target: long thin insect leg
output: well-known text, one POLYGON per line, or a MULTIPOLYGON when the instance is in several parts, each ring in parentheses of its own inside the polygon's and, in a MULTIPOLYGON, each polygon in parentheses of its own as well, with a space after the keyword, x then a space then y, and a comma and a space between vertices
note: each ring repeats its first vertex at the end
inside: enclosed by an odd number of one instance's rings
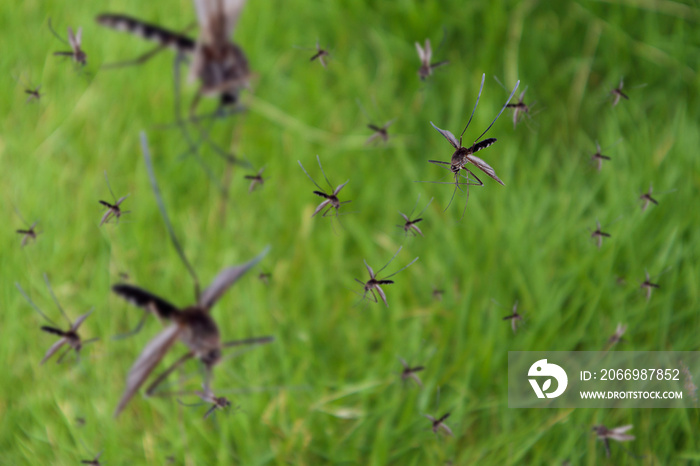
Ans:
POLYGON ((373 278, 379 275, 395 258, 400 252, 402 250, 402 246, 400 246, 397 251, 387 263, 380 269, 376 272, 372 278, 373 278))
POLYGON ((402 268, 396 271, 390 275, 383 277, 383 280, 385 280, 395 275, 404 270, 410 266, 420 258, 418 257, 415 258, 415 259, 408 264, 402 268))
POLYGON ((26 301, 48 322, 55 327, 58 327, 58 325, 50 319, 47 315, 43 313, 35 303, 30 299, 21 286, 18 282, 15 282, 15 285, 18 289, 26 301))
POLYGON ((485 74, 486 73, 482 74, 482 79, 479 93, 474 107, 467 124, 464 129, 460 135, 460 145, 461 147, 462 137, 463 135, 466 131, 468 127, 472 120, 474 114, 479 102, 485 80, 485 74))
MULTIPOLYGON (((475 140, 475 143, 481 139, 489 130, 507 107, 508 104, 512 98, 516 91, 520 83, 520 80, 518 80, 513 90, 505 103, 496 117, 486 130, 475 140)), ((483 78, 482 80, 482 87, 483 85, 483 78)))
POLYGON ((298 162, 300 166, 306 175, 312 182, 320 191, 325 193, 325 190, 317 184, 304 168, 300 161, 298 159, 298 162))
POLYGON ((116 204, 117 199, 113 192, 113 191, 109 182, 106 170, 104 172, 106 182, 114 203, 116 204))
POLYGON ((144 312, 143 316, 137 325, 134 329, 126 333, 113 336, 112 338, 116 340, 124 339, 134 335, 138 333, 141 329, 145 323, 148 316, 148 312, 144 312))
POLYGON ((185 354, 162 373, 151 383, 145 392, 147 396, 152 396, 156 388, 178 367, 183 363, 194 356, 193 352, 189 352, 185 354))
MULTIPOLYGON (((65 40, 56 32, 52 26, 51 19, 49 16, 48 21, 48 26, 53 35, 60 41, 65 44, 70 46, 70 44, 65 40)), ((69 55, 73 55, 73 53, 69 53, 69 55)))
POLYGON ((65 312, 61 306, 54 293, 51 286, 46 273, 44 273, 44 279, 50 294, 52 298, 62 314, 68 322, 70 326, 73 326, 72 322, 65 312))

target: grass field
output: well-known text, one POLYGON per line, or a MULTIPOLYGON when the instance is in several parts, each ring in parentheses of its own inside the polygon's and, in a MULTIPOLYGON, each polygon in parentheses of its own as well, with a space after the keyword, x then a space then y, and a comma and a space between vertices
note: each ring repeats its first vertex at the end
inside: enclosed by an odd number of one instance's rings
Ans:
MULTIPOLYGON (((7 366, 0 384, 0 464, 75 464, 100 452, 107 464, 223 464, 393 464, 700 464, 697 410, 609 409, 509 409, 507 403, 507 351, 602 349, 620 321, 629 327, 619 351, 698 351, 700 135, 700 9, 697 1, 425 2, 248 2, 233 37, 247 52, 255 75, 241 102, 248 110, 213 125, 211 139, 251 162, 252 168, 230 167, 208 147, 199 152, 214 179, 190 156, 180 130, 163 126, 174 122, 173 53, 167 50, 141 66, 104 70, 100 65, 136 57, 152 46, 138 38, 103 28, 93 18, 104 11, 124 13, 182 31, 196 18, 190 1, 26 2, 1 8, 0 189, 6 223, 0 234, 2 359, 7 366), (244 352, 216 367, 214 387, 238 407, 203 421, 205 407, 191 408, 195 395, 134 399, 117 421, 112 417, 132 362, 161 327, 152 317, 138 335, 122 341, 111 337, 134 327, 143 313, 109 291, 121 275, 183 307, 192 303, 192 282, 171 244, 151 189, 138 140, 142 129, 148 136, 158 182, 175 229, 204 286, 224 267, 248 261, 269 244, 269 256, 226 294, 213 311, 225 340, 273 334, 276 342, 244 352), (426 160, 449 160, 453 150, 428 122, 458 134, 469 117, 485 72, 484 91, 464 143, 470 143, 490 124, 509 94, 491 76, 512 87, 519 78, 536 115, 514 129, 508 109, 487 134, 499 142, 480 153, 507 186, 482 176, 485 186, 472 188, 463 220, 464 194, 446 210, 453 187, 414 181, 449 181, 451 174, 426 160), (60 301, 72 319, 94 307, 80 334, 102 339, 84 348, 80 362, 38 364, 53 338, 39 329, 44 323, 16 290, 17 281, 52 319, 64 325, 42 281, 46 272, 60 301), (389 305, 359 302, 357 278, 366 280, 363 258, 377 270, 403 245, 389 272, 421 257, 385 288, 389 305), (339 220, 310 216, 320 200, 298 162, 321 184, 316 154, 334 185, 349 181, 340 200, 352 200, 339 220), (88 64, 83 71, 51 52, 65 49, 46 27, 49 16, 59 32, 81 25, 88 64), (610 427, 632 423, 635 440, 624 445, 640 460, 613 444, 610 460, 590 429, 600 422, 610 427), (435 59, 451 61, 421 83, 414 42, 430 38, 436 50, 435 59), (110 200, 104 170, 117 196, 128 195, 123 221, 98 227, 103 211, 97 200, 110 200), (420 225, 426 237, 405 237, 397 225, 421 195, 418 211, 433 197, 420 225), (394 119, 388 144, 364 145, 371 133, 358 99, 376 124, 394 119), (401 381, 399 356, 424 368, 422 388, 401 381), (449 411, 454 438, 434 435, 424 414, 439 416, 449 411), (24 226, 12 206, 43 233, 23 249, 15 230, 24 226), (514 335, 504 317, 516 300, 526 324, 514 335), (327 69, 309 59, 317 39, 332 52, 327 69), (267 183, 249 195, 245 176, 264 166, 267 183), (611 158, 598 173, 590 162, 597 140, 611 158), (629 98, 612 108, 609 92, 623 77, 629 98), (652 183, 660 204, 641 212, 639 197, 652 183), (598 220, 612 236, 598 249, 589 234, 598 220), (660 286, 648 302, 640 286, 646 269, 660 286), (28 83, 41 86, 41 100, 26 103, 28 83), (256 278, 260 272, 272 273, 268 286, 256 278), (444 289, 442 301, 433 299, 433 289, 444 289)), ((163 390, 196 390, 201 382, 199 365, 191 361, 163 390)), ((187 108, 197 89, 189 84, 180 99, 187 108)), ((185 348, 178 344, 165 361, 173 362, 185 348)), ((199 111, 213 110, 216 102, 205 100, 199 111)))

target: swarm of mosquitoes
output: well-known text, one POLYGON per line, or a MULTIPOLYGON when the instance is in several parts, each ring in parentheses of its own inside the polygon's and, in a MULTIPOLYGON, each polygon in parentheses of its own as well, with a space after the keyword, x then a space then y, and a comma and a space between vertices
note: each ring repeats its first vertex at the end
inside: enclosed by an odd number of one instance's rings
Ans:
MULTIPOLYGON (((133 331, 118 338, 126 337, 140 331, 146 319, 153 314, 165 327, 148 342, 128 372, 122 397, 117 403, 113 416, 118 417, 151 377, 144 394, 151 397, 173 371, 190 359, 198 359, 204 368, 203 390, 192 392, 209 406, 203 417, 207 420, 215 411, 228 409, 232 404, 226 397, 216 396, 213 387, 214 368, 223 360, 223 351, 234 346, 267 344, 274 340, 272 336, 252 337, 241 340, 223 341, 211 310, 224 294, 266 257, 269 247, 247 262, 222 269, 203 292, 200 288, 198 276, 188 260, 168 216, 154 172, 146 134, 141 134, 141 146, 152 189, 171 242, 194 283, 194 304, 180 307, 143 288, 125 282, 112 285, 114 293, 145 312, 133 331), (168 368, 154 378, 150 376, 178 341, 188 350, 168 368)), ((163 49, 170 48, 175 52, 174 80, 176 102, 179 97, 179 67, 188 60, 190 81, 199 81, 199 88, 190 106, 189 122, 198 127, 200 139, 198 143, 187 137, 193 151, 206 144, 212 145, 218 154, 230 161, 236 158, 209 140, 206 129, 196 125, 208 119, 215 120, 238 110, 240 92, 249 86, 251 75, 247 58, 242 48, 230 39, 246 0, 194 0, 200 34, 195 40, 182 32, 174 31, 124 14, 104 13, 95 18, 100 25, 139 36, 158 45, 136 59, 105 65, 105 69, 144 63, 163 49), (213 97, 219 101, 217 111, 212 115, 196 115, 199 97, 213 97)), ((526 87, 515 102, 510 102, 521 84, 518 80, 494 120, 471 144, 463 144, 463 138, 476 112, 484 87, 485 73, 472 112, 459 138, 429 121, 430 125, 449 142, 454 150, 449 160, 428 160, 428 162, 450 171, 452 181, 419 181, 425 183, 453 185, 454 189, 446 210, 450 207, 458 191, 467 191, 462 217, 466 214, 470 186, 484 187, 485 183, 477 176, 478 170, 501 185, 506 186, 490 165, 475 154, 495 144, 496 138, 482 139, 506 109, 511 110, 514 130, 526 119, 532 119, 533 103, 525 104, 526 87)), ((62 328, 47 316, 18 282, 15 286, 27 302, 49 325, 40 326, 40 330, 60 338, 46 351, 39 364, 44 364, 65 346, 65 351, 56 359, 59 364, 72 350, 78 360, 84 346, 100 339, 81 339, 80 327, 93 313, 92 309, 73 320, 64 311, 51 286, 48 276, 44 274, 45 285, 53 301, 68 325, 62 328)), ((300 168, 316 188, 311 194, 323 198, 311 215, 338 218, 350 200, 341 200, 341 192, 350 180, 336 186, 332 184, 317 155, 317 161, 328 188, 320 186, 298 160, 300 168)), ((369 277, 365 281, 354 279, 361 286, 360 301, 389 304, 384 288, 395 283, 390 279, 416 263, 418 257, 389 275, 380 275, 399 255, 403 246, 377 272, 363 259, 369 277)), ((82 28, 67 27, 66 40, 55 30, 49 18, 48 26, 52 34, 70 49, 53 52, 54 56, 69 57, 76 66, 85 67, 88 56, 82 47, 82 28)), ((418 76, 422 82, 431 78, 435 69, 450 64, 448 60, 434 61, 430 39, 415 43, 419 61, 418 76)), ((129 194, 116 198, 105 170, 104 175, 111 200, 97 200, 106 209, 99 222, 100 227, 110 223, 119 224, 121 217, 131 212, 121 209, 129 194)), ((414 217, 421 195, 408 215, 399 211, 404 223, 396 225, 406 237, 423 237, 422 223, 433 198, 414 217)), ((610 429, 597 424, 592 429, 605 446, 606 456, 610 456, 610 440, 621 442, 634 440, 628 425, 610 429)), ((411 365, 399 357, 402 368, 399 379, 420 388, 424 386, 418 374, 427 369, 422 365, 411 365)), ((37 220, 29 224, 15 208, 24 226, 16 230, 23 248, 38 239, 37 220)), ((452 412, 447 412, 439 417, 424 414, 433 433, 451 437, 455 435, 446 422, 452 412)), ((389 128, 397 119, 393 119, 381 124, 367 123, 372 132, 365 144, 389 141, 389 128)), ((596 151, 590 158, 599 173, 612 160, 595 141, 596 151)), ((251 193, 265 185, 264 166, 254 173, 245 175, 251 193)), ((329 66, 330 53, 317 42, 309 62, 318 61, 325 69, 329 66)), ((516 301, 510 314, 503 317, 515 335, 523 319, 516 301)), ((623 78, 610 92, 612 108, 630 97, 623 91, 624 82, 623 78)), ((659 204, 650 185, 648 191, 639 196, 642 212, 659 204)), ((606 345, 606 351, 621 343, 628 326, 620 323, 606 345)), ((596 219, 596 228, 590 235, 600 250, 604 240, 611 237, 596 219)), ((645 269, 645 279, 640 286, 649 301, 653 288, 660 288, 645 269)), ((26 85, 27 102, 41 100, 40 86, 26 85)), ((432 299, 441 300, 445 291, 433 288, 432 299)), ((257 277, 268 286, 271 274, 261 272, 257 277)), ((101 453, 82 464, 100 464, 101 453)), ((176 120, 181 122, 179 109, 176 120)))

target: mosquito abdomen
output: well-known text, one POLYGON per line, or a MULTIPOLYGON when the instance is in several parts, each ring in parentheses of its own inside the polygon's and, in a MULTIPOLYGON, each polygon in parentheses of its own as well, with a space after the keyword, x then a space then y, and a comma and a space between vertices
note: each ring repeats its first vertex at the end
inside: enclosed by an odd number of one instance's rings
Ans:
POLYGON ((121 31, 128 32, 139 36, 147 40, 153 41, 178 51, 190 52, 194 51, 195 45, 194 41, 186 36, 170 31, 159 26, 136 19, 125 15, 117 14, 103 14, 96 17, 97 22, 102 25, 108 27, 121 31))

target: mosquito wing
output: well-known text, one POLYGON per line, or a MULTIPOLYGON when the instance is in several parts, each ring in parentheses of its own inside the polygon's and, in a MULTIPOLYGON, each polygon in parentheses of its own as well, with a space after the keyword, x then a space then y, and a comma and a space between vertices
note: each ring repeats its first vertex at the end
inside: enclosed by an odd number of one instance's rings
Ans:
POLYGON ((496 174, 494 169, 483 160, 473 155, 468 155, 467 158, 468 161, 476 166, 485 173, 492 178, 502 185, 505 186, 505 185, 496 174))
POLYGON ((125 391, 114 413, 114 417, 118 416, 141 386, 153 370, 163 358, 169 349, 175 342, 180 334, 181 328, 176 325, 172 325, 164 330, 149 342, 131 368, 127 377, 127 382, 125 391))
POLYGON ((71 327, 71 331, 75 332, 76 331, 77 331, 82 324, 91 314, 94 310, 95 309, 91 309, 91 310, 84 314, 78 317, 71 327))
POLYGON ((217 276, 209 287, 201 295, 199 301, 199 305, 203 306, 207 310, 211 308, 222 295, 240 278, 249 270, 260 262, 266 256, 270 249, 269 245, 257 256, 245 264, 224 269, 217 276))
POLYGON ((116 202, 115 206, 119 206, 125 199, 129 197, 129 194, 126 194, 128 195, 122 197, 116 202))
POLYGON ((349 181, 348 179, 346 182, 338 186, 333 192, 334 195, 337 195, 342 189, 349 181))
POLYGON ((194 0, 200 31, 200 36, 204 42, 211 44, 222 44, 228 42, 230 36, 241 12, 246 0, 194 0))
POLYGON ((68 340, 64 337, 62 337, 62 338, 52 345, 46 353, 44 357, 39 364, 43 364, 42 365, 56 353, 62 346, 68 342, 68 340))
POLYGON ((112 286, 112 291, 134 305, 141 308, 156 314, 162 318, 169 319, 180 312, 173 304, 145 290, 138 287, 126 284, 117 284, 112 286))
POLYGON ((415 46, 421 63, 427 63, 427 61, 424 49, 421 46, 419 42, 415 42, 415 46))
POLYGON ((431 122, 430 123, 432 127, 445 137, 451 144, 455 149, 459 149, 460 148, 460 144, 459 143, 455 137, 451 132, 447 130, 443 130, 434 125, 431 120, 431 122))
POLYGON ((611 429, 608 434, 609 438, 619 441, 630 441, 635 439, 635 436, 624 433, 633 428, 633 425, 627 425, 611 429))

